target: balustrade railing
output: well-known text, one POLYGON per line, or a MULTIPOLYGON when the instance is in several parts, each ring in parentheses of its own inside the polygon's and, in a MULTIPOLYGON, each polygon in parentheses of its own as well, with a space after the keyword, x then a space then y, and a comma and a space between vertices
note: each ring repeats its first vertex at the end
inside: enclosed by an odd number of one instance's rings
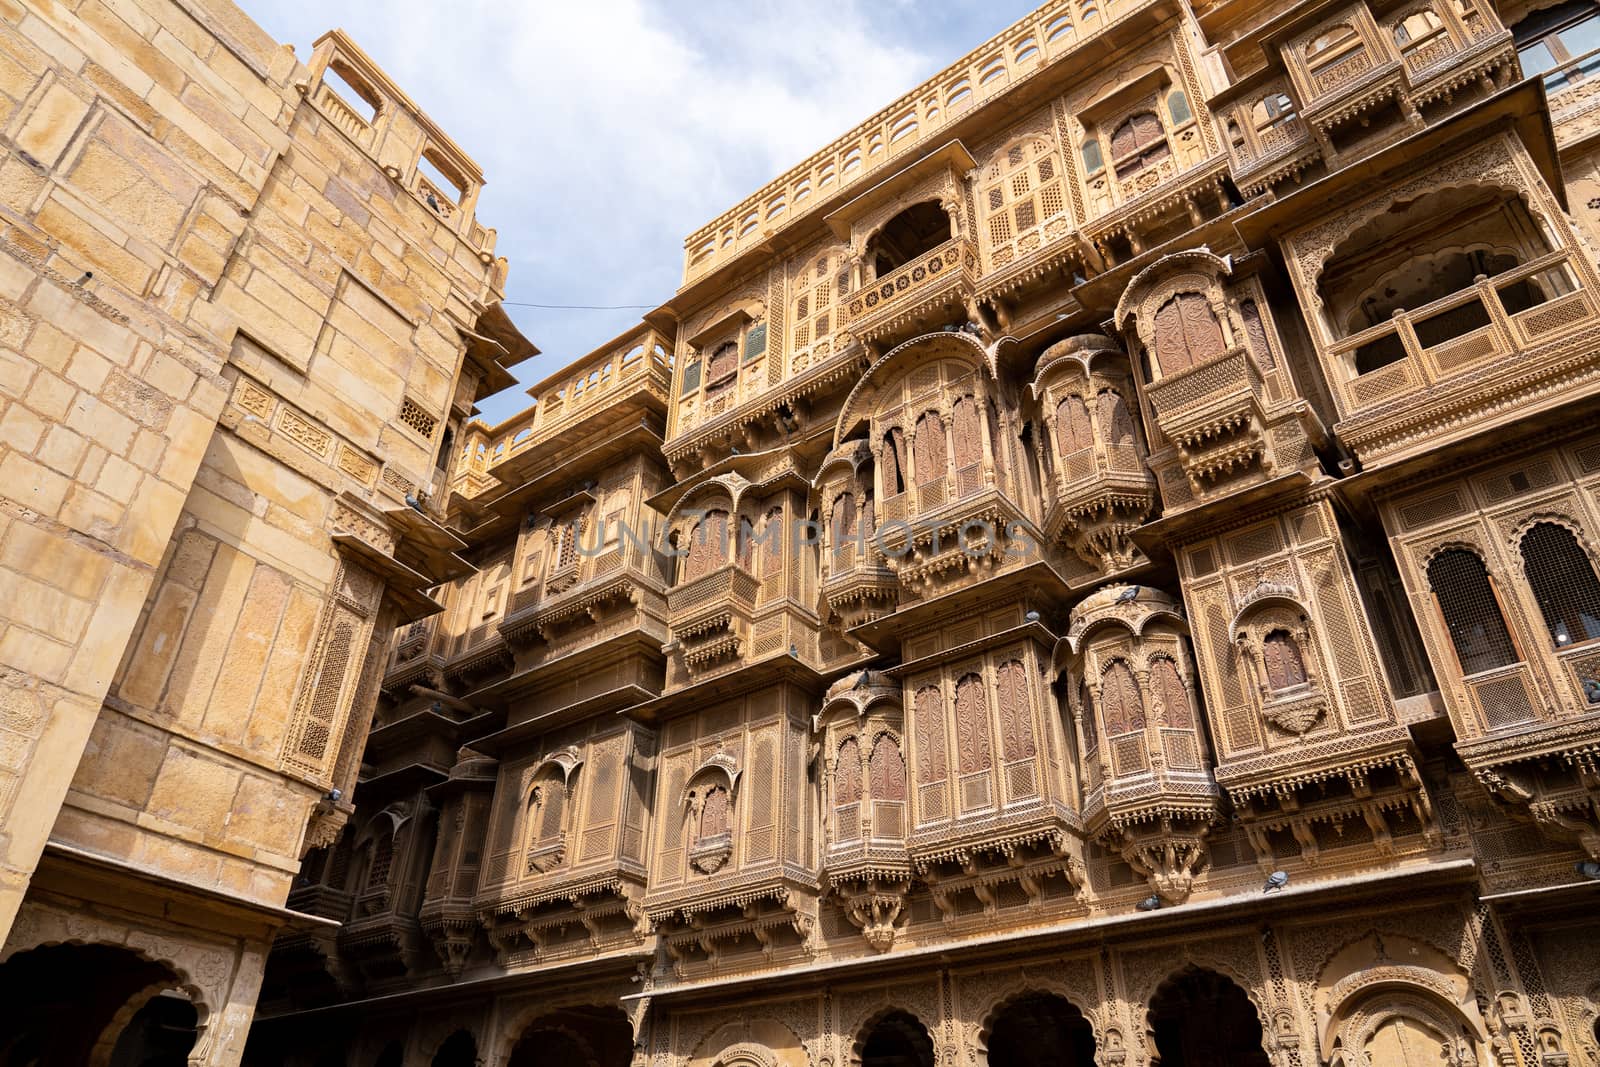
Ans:
POLYGON ((681 584, 668 593, 668 611, 670 616, 677 617, 713 606, 724 605, 737 608, 746 613, 754 609, 760 586, 759 580, 751 573, 739 565, 730 563, 699 577, 681 584))
POLYGON ((872 282, 849 294, 845 301, 846 322, 854 327, 860 322, 908 305, 922 295, 940 286, 964 279, 969 286, 976 280, 978 269, 977 257, 971 243, 961 238, 954 238, 909 261, 893 272, 872 282))
POLYGON ((572 365, 536 397, 533 405, 519 417, 497 428, 499 433, 465 456, 466 467, 483 472, 557 434, 564 426, 629 389, 653 386, 665 395, 670 389, 672 371, 670 354, 660 336, 650 331, 630 337, 614 349, 599 352, 572 365))
POLYGON ((1464 368, 1544 341, 1567 328, 1592 319, 1599 313, 1593 292, 1581 287, 1567 251, 1556 251, 1491 277, 1479 276, 1473 285, 1414 309, 1398 309, 1389 321, 1340 339, 1325 348, 1336 390, 1346 415, 1389 400, 1451 376, 1464 368))
POLYGON ((803 209, 846 188, 866 184, 889 163, 948 134, 944 132, 953 121, 1099 36, 1106 28, 1147 5, 1150 0, 1050 0, 1035 11, 700 229, 686 239, 685 285, 805 216, 803 209))

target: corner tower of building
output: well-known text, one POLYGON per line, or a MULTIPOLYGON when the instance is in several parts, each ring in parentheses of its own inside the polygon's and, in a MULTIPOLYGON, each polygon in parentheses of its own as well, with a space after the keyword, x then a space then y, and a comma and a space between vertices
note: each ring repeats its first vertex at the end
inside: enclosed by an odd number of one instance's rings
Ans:
POLYGON ((6 148, 0 166, 0 601, 0 935, 8 1054, 62 1063, 109 1062, 121 1033, 190 1033, 189 1064, 238 1062, 273 933, 312 921, 283 907, 306 850, 333 842, 346 822, 392 628, 438 610, 428 591, 468 570, 454 552, 465 543, 443 527, 442 455, 477 399, 514 382, 507 368, 535 352, 499 309, 507 266, 476 214, 480 168, 341 31, 321 37, 307 63, 274 42, 231 3, 11 6, 0 23, 0 104, 6 148))

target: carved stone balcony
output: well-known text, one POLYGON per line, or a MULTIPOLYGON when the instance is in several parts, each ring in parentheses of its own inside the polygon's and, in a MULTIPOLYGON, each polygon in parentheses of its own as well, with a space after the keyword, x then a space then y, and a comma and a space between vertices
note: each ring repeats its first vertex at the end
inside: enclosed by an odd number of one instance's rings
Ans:
POLYGON ((287 906, 292 910, 340 922, 344 921, 350 916, 352 899, 349 892, 323 884, 315 884, 296 888, 288 895, 287 906))
POLYGON ((668 626, 685 665, 691 672, 730 657, 738 656, 748 640, 761 581, 743 567, 730 563, 672 589, 668 595, 668 626))
POLYGON ((1322 149, 1304 120, 1283 102, 1290 98, 1289 80, 1281 75, 1269 81, 1250 80, 1228 90, 1224 99, 1213 100, 1213 106, 1227 122, 1230 161, 1234 182, 1244 195, 1253 196, 1312 168, 1321 159, 1322 149))
POLYGON ((870 533, 856 542, 836 546, 826 553, 823 592, 830 607, 848 627, 868 622, 894 609, 899 585, 894 572, 874 547, 870 533))
MULTIPOLYGON (((1574 718, 1526 723, 1520 728, 1502 728, 1480 739, 1458 743, 1457 750, 1478 781, 1515 816, 1535 822, 1548 836, 1581 849, 1591 860, 1600 861, 1600 709, 1574 718)), ((1507 702, 1512 708, 1526 707, 1526 695, 1517 695, 1507 702)), ((1508 677, 1513 691, 1522 686, 1522 678, 1508 677)))
POLYGON ((1266 420, 1262 405, 1262 379, 1258 368, 1245 347, 1235 347, 1217 358, 1165 377, 1150 386, 1148 394, 1158 428, 1178 449, 1180 462, 1196 494, 1202 492, 1207 484, 1237 468, 1267 458, 1268 447, 1263 428, 1266 420))
POLYGON ((963 313, 974 292, 979 272, 979 259, 972 243, 957 237, 921 255, 899 269, 849 294, 844 301, 845 325, 862 342, 885 341, 919 332, 922 327, 948 321, 955 312, 963 313))
POLYGON ((444 663, 444 658, 437 647, 437 616, 413 622, 397 631, 382 683, 383 690, 392 695, 403 695, 411 684, 426 683, 438 677, 444 663))
POLYGON ((1325 346, 1324 355, 1341 417, 1337 432, 1365 463, 1437 442, 1440 435, 1479 423, 1514 407, 1524 415, 1529 405, 1572 399, 1573 391, 1594 389, 1600 378, 1592 353, 1600 337, 1600 304, 1588 284, 1589 273, 1569 251, 1560 249, 1416 309, 1396 311, 1392 320, 1325 346), (1505 293, 1516 285, 1520 292, 1538 291, 1542 302, 1515 311, 1507 307, 1505 293), (1357 368, 1388 353, 1389 361, 1359 374, 1357 368), (1462 333, 1456 323, 1483 323, 1462 333))
POLYGON ((1149 517, 1156 505, 1155 481, 1132 441, 1122 444, 1098 443, 1065 455, 1055 469, 1052 498, 1045 514, 1045 533, 1052 540, 1067 538, 1084 561, 1111 570, 1130 564, 1135 550, 1128 535, 1149 517))

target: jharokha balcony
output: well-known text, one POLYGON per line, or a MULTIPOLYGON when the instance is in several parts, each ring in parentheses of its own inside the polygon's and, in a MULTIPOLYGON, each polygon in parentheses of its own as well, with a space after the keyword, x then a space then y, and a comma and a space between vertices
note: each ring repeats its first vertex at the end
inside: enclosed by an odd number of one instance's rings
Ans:
POLYGON ((1580 378, 1593 378, 1593 349, 1600 337, 1600 309, 1588 268, 1563 249, 1488 277, 1479 274, 1470 286, 1412 309, 1396 309, 1390 320, 1342 338, 1327 347, 1326 356, 1341 417, 1339 434, 1365 459, 1417 443, 1444 424, 1459 422, 1474 411, 1493 412, 1520 398, 1549 397, 1580 378))
POLYGON ((850 293, 845 300, 845 324, 859 340, 869 343, 901 336, 924 326, 944 324, 958 311, 964 318, 966 305, 972 296, 980 272, 978 255, 971 242, 958 237, 942 243, 887 274, 850 293))
POLYGON ((709 572, 686 581, 670 591, 668 598, 668 619, 672 638, 679 645, 684 664, 691 671, 738 655, 748 642, 760 584, 755 575, 738 563, 727 563, 709 572))

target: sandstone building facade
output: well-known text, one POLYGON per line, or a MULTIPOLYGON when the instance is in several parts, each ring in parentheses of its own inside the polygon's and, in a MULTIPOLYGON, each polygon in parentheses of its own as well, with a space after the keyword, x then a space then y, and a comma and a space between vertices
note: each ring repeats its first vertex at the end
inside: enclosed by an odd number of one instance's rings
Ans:
POLYGON ((0 689, 0 1063, 46 1065, 239 1063, 274 932, 319 921, 284 907, 306 849, 334 841, 347 819, 391 629, 437 608, 426 592, 467 569, 443 518, 439 456, 480 397, 514 382, 506 367, 533 353, 499 308, 507 268, 474 210, 483 179, 475 163, 342 33, 327 34, 303 63, 224 0, 59 3, 0 3, 0 689))
POLYGON ((494 307, 504 276, 471 212, 477 171, 349 41, 332 34, 303 68, 222 7, 27 7, 8 14, 7 248, 14 250, 6 444, 7 732, 18 764, 4 838, 15 902, 0 978, 25 1013, 0 1053, 22 1064, 90 987, 105 1019, 72 1062, 134 1062, 176 1030, 192 1063, 234 1063, 260 985, 245 1063, 739 1067, 1089 1064, 1547 1067, 1598 1062, 1600 850, 1600 111, 1600 7, 1477 0, 1053 0, 687 238, 682 287, 638 325, 532 389, 533 406, 496 427, 466 417, 527 346, 494 307), (195 190, 163 214, 158 191, 195 190))
POLYGON ((289 932, 276 941, 247 1060, 304 1064, 707 1067, 1182 1065, 1546 1067, 1598 1063, 1600 795, 1600 139, 1600 6, 1451 0, 1053 0, 688 237, 682 288, 637 327, 530 390, 534 406, 499 426, 467 425, 452 463, 447 520, 474 569, 437 594, 447 609, 397 632, 349 826, 307 860, 290 905, 343 924, 289 932))

